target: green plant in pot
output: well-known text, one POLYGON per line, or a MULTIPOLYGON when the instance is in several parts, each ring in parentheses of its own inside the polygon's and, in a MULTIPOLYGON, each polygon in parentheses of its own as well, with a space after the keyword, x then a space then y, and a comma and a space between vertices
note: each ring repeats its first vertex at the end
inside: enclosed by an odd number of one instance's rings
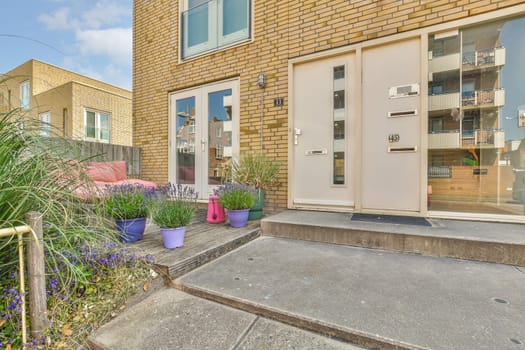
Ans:
POLYGON ((220 186, 218 190, 218 194, 220 203, 227 211, 231 227, 243 227, 247 225, 248 217, 250 208, 252 208, 255 202, 256 192, 254 188, 245 184, 231 183, 227 183, 227 184, 220 186))
POLYGON ((109 186, 106 189, 107 194, 101 203, 104 213, 115 220, 117 229, 120 233, 120 240, 126 243, 137 241, 143 238, 148 212, 147 200, 154 190, 141 185, 135 185, 123 184, 125 185, 109 186))
POLYGON ((262 153, 246 153, 242 155, 239 161, 232 161, 230 165, 227 169, 227 174, 233 182, 246 184, 252 186, 256 189, 256 198, 254 206, 250 209, 249 220, 261 219, 263 215, 263 211, 265 196, 265 191, 273 186, 277 185, 277 177, 279 173, 281 165, 280 163, 270 158, 266 154, 262 153))
POLYGON ((184 245, 184 240, 187 226, 189 225, 194 216, 198 194, 192 187, 179 185, 168 183, 165 187, 161 188, 160 193, 152 200, 151 205, 152 220, 159 226, 162 235, 164 247, 170 249, 180 247, 184 245))

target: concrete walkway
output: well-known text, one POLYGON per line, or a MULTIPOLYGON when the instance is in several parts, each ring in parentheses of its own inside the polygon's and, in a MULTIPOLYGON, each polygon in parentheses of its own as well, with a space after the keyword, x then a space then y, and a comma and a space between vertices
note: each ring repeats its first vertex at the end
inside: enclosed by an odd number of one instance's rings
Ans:
POLYGON ((396 253, 337 245, 269 237, 262 237, 176 280, 179 289, 162 289, 126 311, 90 337, 92 349, 215 349, 358 349, 348 343, 328 338, 319 334, 331 335, 370 349, 430 349, 525 350, 525 271, 523 267, 396 253), (313 333, 285 325, 281 321, 317 332, 313 333))
POLYGON ((513 266, 397 253, 320 243, 290 240, 281 238, 263 237, 216 261, 190 273, 177 281, 182 289, 193 294, 222 302, 251 312, 350 340, 371 348, 388 349, 436 349, 514 350, 525 349, 525 268, 513 266))

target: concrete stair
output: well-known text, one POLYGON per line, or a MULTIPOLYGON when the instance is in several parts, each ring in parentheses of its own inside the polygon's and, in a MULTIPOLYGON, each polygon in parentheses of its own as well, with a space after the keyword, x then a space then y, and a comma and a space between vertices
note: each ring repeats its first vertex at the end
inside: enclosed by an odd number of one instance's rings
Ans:
POLYGON ((430 256, 446 257, 514 265, 525 266, 525 226, 520 224, 428 219, 432 226, 405 225, 371 222, 352 221, 352 214, 289 210, 261 220, 262 235, 327 243, 338 244, 397 252, 418 254, 430 256))

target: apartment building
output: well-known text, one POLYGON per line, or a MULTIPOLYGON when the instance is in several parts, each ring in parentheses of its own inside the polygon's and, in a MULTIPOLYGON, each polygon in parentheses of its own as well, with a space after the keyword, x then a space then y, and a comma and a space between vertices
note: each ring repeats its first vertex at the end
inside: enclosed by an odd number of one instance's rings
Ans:
POLYGON ((280 179, 281 186, 268 193, 269 202, 280 208, 345 211, 475 219, 523 221, 523 201, 516 194, 520 170, 525 168, 520 156, 525 135, 525 70, 521 67, 525 57, 525 1, 418 0, 355 1, 159 0, 134 0, 134 86, 135 144, 143 148, 143 175, 158 182, 184 182, 194 185, 204 200, 221 178, 220 162, 249 151, 263 152, 284 164, 280 179), (213 125, 220 120, 227 121, 231 146, 218 158, 217 128, 213 125), (193 147, 180 148, 187 138, 180 129, 188 122, 185 114, 192 115, 193 147), (181 155, 180 149, 191 150, 181 155))
POLYGON ((0 109, 4 111, 18 109, 28 117, 40 120, 41 134, 47 136, 56 135, 74 139, 132 146, 132 95, 130 91, 33 59, 7 72, 1 76, 0 90, 0 109))

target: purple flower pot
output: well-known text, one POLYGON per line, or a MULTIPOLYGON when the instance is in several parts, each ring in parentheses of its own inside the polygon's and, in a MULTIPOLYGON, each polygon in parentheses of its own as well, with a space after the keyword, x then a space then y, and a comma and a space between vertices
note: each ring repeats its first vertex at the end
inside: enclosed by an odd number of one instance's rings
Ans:
POLYGON ((171 249, 183 246, 186 229, 186 227, 181 227, 177 228, 161 228, 160 230, 163 238, 164 248, 171 249))
POLYGON ((120 240, 125 243, 135 242, 142 239, 145 230, 146 222, 146 218, 137 218, 133 219, 125 219, 121 220, 117 219, 116 222, 116 227, 120 234, 120 240))
POLYGON ((243 227, 247 225, 249 213, 250 209, 243 209, 239 210, 228 210, 228 215, 229 221, 231 226, 236 228, 243 227))

